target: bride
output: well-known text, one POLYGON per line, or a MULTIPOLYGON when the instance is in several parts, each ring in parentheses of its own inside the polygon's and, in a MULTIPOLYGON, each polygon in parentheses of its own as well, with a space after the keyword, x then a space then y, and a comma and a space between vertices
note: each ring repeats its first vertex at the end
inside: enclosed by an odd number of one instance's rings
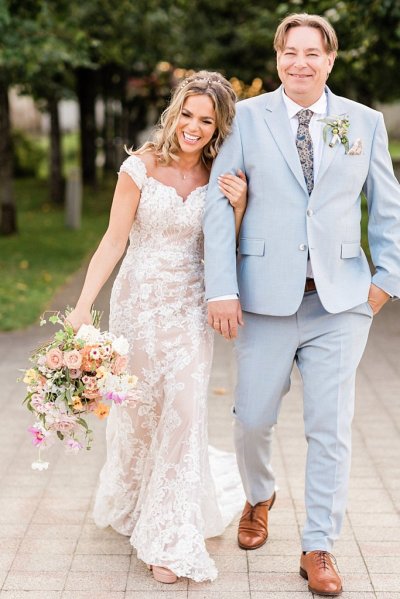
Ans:
MULTIPOLYGON (((236 468, 233 455, 224 467, 231 487, 219 500, 231 502, 231 513, 223 518, 210 470, 207 431, 207 389, 212 358, 213 332, 208 328, 204 295, 202 215, 211 165, 230 129, 235 111, 235 95, 229 82, 218 73, 202 71, 189 77, 175 90, 170 104, 163 114, 155 138, 130 155, 121 166, 113 200, 108 228, 91 261, 79 300, 68 318, 74 329, 90 321, 90 307, 124 252, 129 237, 129 245, 113 287, 110 306, 110 331, 127 336, 131 348, 129 369, 140 378, 129 407, 112 406, 107 425, 107 460, 101 472, 94 510, 94 520, 99 527, 111 526, 121 534, 128 535, 138 557, 149 565, 155 579, 167 583, 175 582, 178 576, 187 576, 195 581, 214 580, 217 574, 215 564, 207 552, 204 539, 221 533, 228 522, 241 507, 242 495, 230 480, 236 468)), ((233 207, 237 232, 245 209, 247 188, 243 173, 221 175, 218 184, 233 207)))

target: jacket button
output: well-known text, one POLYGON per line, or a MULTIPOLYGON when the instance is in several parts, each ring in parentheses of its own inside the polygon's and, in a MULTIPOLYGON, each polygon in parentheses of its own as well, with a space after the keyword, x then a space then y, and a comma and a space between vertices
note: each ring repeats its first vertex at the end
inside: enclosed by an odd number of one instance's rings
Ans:
POLYGON ((305 251, 307 249, 307 245, 303 243, 299 245, 299 250, 301 251, 305 251))
POLYGON ((311 215, 312 217, 314 213, 312 209, 308 209, 307 212, 307 216, 311 217, 311 215))

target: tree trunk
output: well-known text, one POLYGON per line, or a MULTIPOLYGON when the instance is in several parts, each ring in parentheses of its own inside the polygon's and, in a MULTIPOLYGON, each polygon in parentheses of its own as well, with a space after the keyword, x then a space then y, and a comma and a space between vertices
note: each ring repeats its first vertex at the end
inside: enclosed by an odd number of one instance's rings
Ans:
POLYGON ((0 234, 5 235, 10 235, 17 232, 16 211, 15 200, 13 192, 12 144, 11 139, 10 114, 9 109, 8 87, 4 81, 0 81, 0 206, 1 210, 0 219, 0 234))
POLYGON ((148 98, 144 99, 138 96, 135 100, 130 102, 128 115, 127 128, 127 137, 129 140, 129 145, 133 145, 136 149, 139 145, 139 134, 147 127, 148 111, 151 105, 151 104, 148 98))
POLYGON ((114 142, 115 138, 114 112, 113 107, 113 100, 104 95, 103 98, 105 110, 104 117, 104 132, 103 136, 104 142, 104 152, 105 156, 104 169, 106 171, 115 171, 116 167, 115 152, 114 142))
POLYGON ((59 118, 58 101, 54 97, 48 100, 48 106, 50 117, 50 122, 51 126, 50 131, 50 201, 59 204, 63 203, 64 185, 62 173, 62 160, 61 139, 61 135, 59 118))
POLYGON ((80 132, 81 158, 82 178, 84 183, 95 185, 96 181, 96 125, 95 121, 96 75, 94 71, 89 69, 78 69, 77 74, 77 90, 80 109, 80 132))

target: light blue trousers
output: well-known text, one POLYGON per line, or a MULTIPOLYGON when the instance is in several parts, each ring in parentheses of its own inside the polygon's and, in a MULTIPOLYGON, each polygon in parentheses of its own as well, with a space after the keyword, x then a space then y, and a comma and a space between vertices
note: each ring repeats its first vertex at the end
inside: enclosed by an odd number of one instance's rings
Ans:
POLYGON ((291 371, 295 360, 301 374, 304 391, 304 426, 308 446, 307 453, 305 491, 306 521, 302 538, 303 551, 322 550, 330 551, 340 532, 346 507, 351 455, 351 426, 354 410, 355 372, 365 348, 372 319, 372 311, 367 302, 340 314, 331 314, 325 311, 316 292, 305 293, 300 309, 292 316, 278 317, 244 313, 245 326, 241 328, 235 345, 238 367, 238 381, 235 398, 235 441, 238 464, 247 499, 253 505, 270 497, 275 489, 274 475, 270 465, 272 432, 278 417, 282 398, 289 391, 291 371))

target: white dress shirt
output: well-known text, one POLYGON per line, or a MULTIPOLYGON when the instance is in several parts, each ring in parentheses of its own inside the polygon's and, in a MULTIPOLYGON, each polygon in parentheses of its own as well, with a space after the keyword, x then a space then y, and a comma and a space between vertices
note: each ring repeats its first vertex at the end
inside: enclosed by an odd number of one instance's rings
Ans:
MULTIPOLYGON (((321 162, 323 147, 323 128, 325 124, 318 120, 327 116, 327 97, 324 91, 319 99, 313 104, 307 108, 314 113, 310 121, 309 128, 310 133, 313 144, 313 159, 314 161, 313 168, 314 184, 317 177, 321 162)), ((298 126, 298 120, 297 113, 305 108, 304 106, 300 106, 287 96, 282 87, 282 95, 287 111, 294 140, 296 138, 298 126)), ((237 295, 225 295, 208 299, 208 301, 213 301, 233 299, 237 299, 237 295)), ((307 264, 307 278, 313 278, 312 266, 309 258, 307 264)))
MULTIPOLYGON (((309 128, 310 133, 313 144, 313 150, 314 166, 313 171, 315 184, 321 162, 323 146, 323 135, 322 135, 324 124, 318 120, 326 117, 327 111, 327 98, 324 91, 320 98, 313 104, 307 108, 314 113, 310 121, 309 128)), ((282 91, 283 98, 287 111, 294 139, 296 138, 298 126, 298 120, 297 113, 305 108, 305 107, 299 105, 292 100, 282 91)))
MULTIPOLYGON (((319 98, 313 105, 306 107, 314 113, 310 121, 309 130, 313 145, 313 168, 314 184, 316 180, 321 162, 323 147, 323 127, 326 125, 318 120, 326 117, 327 111, 327 97, 324 91, 319 98)), ((294 139, 296 138, 298 126, 298 120, 297 113, 305 108, 296 103, 285 94, 284 90, 282 90, 283 99, 287 110, 290 123, 294 139)), ((313 278, 312 265, 309 257, 307 264, 307 278, 313 278)))

